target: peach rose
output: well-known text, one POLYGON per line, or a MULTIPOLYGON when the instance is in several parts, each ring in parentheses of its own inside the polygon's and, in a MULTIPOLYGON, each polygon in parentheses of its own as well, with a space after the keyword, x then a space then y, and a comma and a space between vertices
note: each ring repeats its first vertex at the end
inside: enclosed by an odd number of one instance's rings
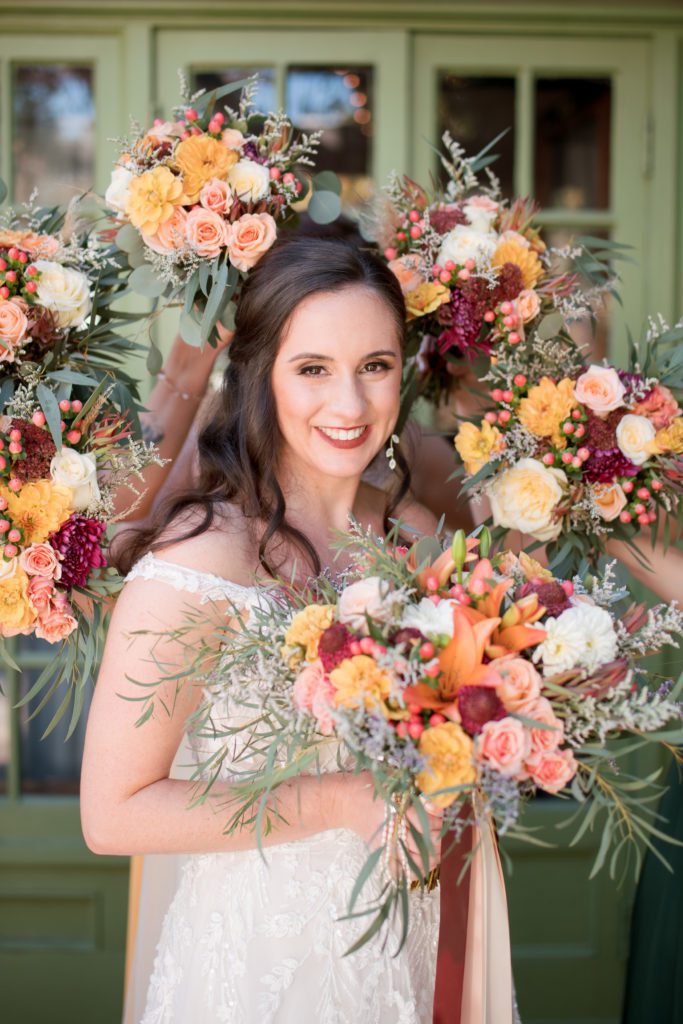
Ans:
POLYGON ((28 576, 37 576, 57 580, 61 577, 61 567, 58 554, 49 543, 42 542, 29 545, 20 555, 20 564, 28 576))
POLYGON ((388 613, 386 598, 390 587, 387 582, 378 577, 368 577, 346 587, 339 598, 338 609, 339 621, 355 629, 367 634, 367 624, 366 615, 373 619, 381 620, 388 613))
POLYGON ((646 417, 652 423, 656 430, 665 429, 670 425, 674 418, 680 414, 681 410, 672 392, 665 386, 658 383, 644 400, 636 404, 631 411, 636 414, 646 417))
POLYGON ((335 719, 333 714, 335 690, 328 678, 323 673, 317 684, 313 694, 311 710, 316 719, 319 731, 326 736, 333 735, 335 724, 335 719))
POLYGON ((239 130, 232 128, 228 128, 223 131, 221 137, 222 142, 228 149, 235 150, 241 150, 245 142, 243 134, 239 130))
POLYGON ((51 603, 49 609, 39 615, 35 630, 35 634, 38 638, 43 639, 50 643, 56 643, 68 637, 77 627, 77 621, 65 596, 57 594, 51 603))
POLYGON ((603 483, 597 482, 592 485, 590 489, 592 500, 600 515, 606 521, 612 521, 618 517, 627 504, 628 500, 621 486, 617 483, 603 483))
POLYGON ((266 212, 256 214, 245 214, 229 226, 228 243, 228 249, 231 262, 238 270, 246 271, 252 268, 275 242, 277 234, 276 224, 272 216, 266 212))
POLYGON ((557 793, 569 783, 576 773, 578 767, 575 757, 570 749, 540 752, 526 760, 525 766, 535 784, 545 791, 552 794, 557 793))
POLYGON ((502 685, 496 686, 496 693, 507 711, 515 712, 520 711, 526 705, 540 697, 541 687, 541 678, 538 672, 530 662, 521 658, 512 656, 495 659, 492 666, 502 678, 502 685))
POLYGON ((520 712, 526 717, 535 720, 552 727, 548 729, 529 727, 531 750, 530 758, 536 754, 556 750, 564 740, 564 727, 562 722, 554 713, 550 702, 542 696, 528 705, 520 712))
POLYGON ((593 365, 577 379, 575 386, 575 396, 578 402, 586 406, 598 416, 602 416, 622 406, 625 393, 625 387, 614 368, 593 365))
POLYGON ((233 202, 232 192, 226 182, 217 178, 212 178, 203 186, 199 196, 200 205, 204 208, 218 214, 225 214, 229 212, 233 202))
POLYGON ((529 732, 520 721, 509 716, 502 719, 485 723, 475 743, 475 754, 478 761, 487 764, 504 776, 518 776, 523 770, 523 763, 530 753, 530 739, 529 732))
POLYGON ((8 248, 15 246, 33 255, 39 255, 48 259, 56 255, 60 248, 60 240, 50 235, 44 235, 18 230, 5 230, 0 232, 0 248, 8 248))
POLYGON ((325 679, 325 673, 321 662, 317 661, 302 670, 295 681, 293 689, 293 698, 295 706, 300 710, 312 711, 314 695, 319 685, 325 679))
POLYGON ((54 583, 52 579, 44 576, 34 576, 29 579, 28 588, 29 602, 38 614, 41 614, 49 609, 51 601, 55 593, 54 583))
POLYGON ((22 308, 16 303, 10 300, 0 300, 0 346, 7 354, 7 361, 13 361, 15 350, 19 348, 26 336, 28 329, 28 320, 22 308))
POLYGON ((420 270, 421 262, 419 256, 409 254, 393 260, 388 263, 389 268, 396 277, 399 283, 404 296, 418 287, 424 280, 424 276, 420 270))
POLYGON ((185 246, 185 233, 188 214, 182 207, 175 205, 171 217, 160 225, 156 233, 152 235, 142 234, 143 241, 147 246, 160 255, 173 255, 185 246))
POLYGON ((525 289, 520 292, 515 301, 515 308, 518 316, 522 319, 523 323, 527 323, 532 320, 537 316, 540 309, 540 300, 537 293, 532 289, 525 289))
POLYGON ((188 214, 185 226, 185 234, 187 240, 200 256, 211 259, 219 255, 222 249, 228 245, 230 234, 229 226, 223 218, 213 211, 196 206, 188 214))

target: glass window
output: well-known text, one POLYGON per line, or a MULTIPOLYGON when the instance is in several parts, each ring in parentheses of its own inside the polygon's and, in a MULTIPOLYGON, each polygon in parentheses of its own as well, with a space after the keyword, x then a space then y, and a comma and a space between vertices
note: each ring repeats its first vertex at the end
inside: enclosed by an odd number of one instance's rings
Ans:
POLYGON ((609 177, 610 163, 611 80, 607 78, 539 78, 535 84, 535 196, 544 208, 585 209, 608 209, 610 201, 609 177))
POLYGON ((339 176, 342 184, 342 205, 354 206, 369 198, 371 191, 373 124, 373 71, 371 67, 347 66, 342 68, 327 66, 289 65, 286 74, 285 108, 295 127, 306 132, 322 130, 323 134, 315 171, 332 170, 339 176))
MULTIPOLYGON (((258 80, 254 95, 254 104, 257 111, 265 113, 278 109, 280 105, 277 98, 275 72, 272 67, 255 67, 235 67, 219 70, 192 70, 192 92, 205 88, 207 92, 225 85, 238 82, 252 75, 258 74, 258 80)), ((234 109, 238 106, 239 93, 234 93, 223 97, 216 105, 216 109, 222 110, 226 105, 234 109)))
POLYGON ((469 157, 475 155, 502 132, 508 129, 507 133, 497 144, 494 151, 500 156, 490 168, 500 180, 503 196, 512 197, 514 190, 514 166, 515 80, 511 77, 465 77, 443 70, 439 75, 437 92, 438 130, 436 139, 429 139, 434 145, 439 146, 443 132, 448 130, 454 139, 463 145, 469 157))
POLYGON ((15 65, 12 70, 12 148, 14 201, 26 202, 34 189, 38 189, 38 200, 41 206, 66 202, 79 192, 93 187, 95 171, 95 113, 93 93, 93 73, 92 68, 56 65, 15 65))

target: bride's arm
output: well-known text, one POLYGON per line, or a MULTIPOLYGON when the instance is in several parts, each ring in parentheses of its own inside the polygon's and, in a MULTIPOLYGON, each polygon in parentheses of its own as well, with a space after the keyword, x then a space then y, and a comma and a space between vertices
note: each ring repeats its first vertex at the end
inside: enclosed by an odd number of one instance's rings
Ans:
MULTIPOLYGON (((139 636, 131 643, 130 634, 140 630, 167 631, 185 622, 189 607, 200 610, 198 599, 186 592, 177 592, 165 583, 138 579, 127 584, 116 606, 89 717, 81 777, 81 816, 85 842, 94 853, 127 855, 156 852, 223 852, 256 848, 256 833, 246 829, 227 836, 222 834, 230 812, 223 803, 230 794, 230 784, 215 784, 212 799, 189 810, 190 786, 186 781, 168 779, 169 772, 188 717, 201 701, 200 689, 186 682, 176 697, 175 683, 159 683, 154 715, 142 725, 134 726, 142 707, 121 697, 139 697, 143 691, 129 680, 152 684, 184 667, 183 645, 167 638, 154 646, 150 635, 139 636), (162 702, 174 711, 170 715, 163 709, 162 702)), ((337 774, 297 779, 277 790, 277 809, 285 820, 262 839, 265 846, 298 840, 332 827, 350 827, 369 841, 382 823, 383 810, 364 777, 337 774)), ((208 626, 183 642, 194 645, 211 636, 208 626)))

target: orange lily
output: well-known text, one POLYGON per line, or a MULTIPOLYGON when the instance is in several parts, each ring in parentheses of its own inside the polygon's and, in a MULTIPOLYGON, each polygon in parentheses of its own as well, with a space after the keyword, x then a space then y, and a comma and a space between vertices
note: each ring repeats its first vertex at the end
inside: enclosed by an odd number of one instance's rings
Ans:
POLYGON ((484 618, 473 624, 462 608, 456 607, 453 612, 454 629, 453 636, 439 656, 439 662, 442 674, 439 680, 440 690, 444 697, 452 699, 460 688, 467 685, 492 686, 502 685, 501 677, 492 666, 483 664, 483 659, 490 639, 501 621, 498 617, 488 619, 484 618))
MULTIPOLYGON (((444 587, 450 580, 457 567, 449 547, 431 564, 422 569, 418 575, 417 580, 421 588, 426 591, 428 589, 427 582, 430 578, 436 579, 440 588, 444 587)), ((475 557, 474 550, 478 545, 480 539, 476 537, 467 537, 466 542, 468 554, 466 560, 468 561, 475 557)), ((416 546, 413 546, 407 561, 408 568, 414 572, 418 566, 416 546)))

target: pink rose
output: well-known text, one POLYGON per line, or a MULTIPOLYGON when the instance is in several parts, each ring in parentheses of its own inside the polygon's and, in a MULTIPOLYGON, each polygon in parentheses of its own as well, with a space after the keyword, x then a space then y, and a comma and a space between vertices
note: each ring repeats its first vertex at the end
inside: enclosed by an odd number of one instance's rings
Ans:
POLYGON ((35 634, 38 638, 43 639, 50 643, 57 643, 71 634, 77 628, 77 621, 73 614, 70 606, 66 600, 59 600, 60 595, 55 595, 55 599, 50 604, 49 608, 40 614, 35 629, 35 634))
POLYGON ((239 130, 231 128, 223 130, 221 137, 222 142, 228 149, 237 150, 241 150, 244 144, 244 136, 239 130))
POLYGON ((34 576, 29 579, 28 588, 29 602, 39 615, 48 610, 55 591, 54 583, 51 578, 43 576, 34 576))
POLYGON ((170 218, 158 227, 158 231, 153 235, 142 234, 142 239, 147 246, 160 255, 173 255, 185 246, 185 231, 188 214, 182 207, 176 205, 170 218))
POLYGON ((312 711, 314 695, 319 684, 326 677, 321 661, 317 661, 302 670, 295 681, 293 689, 293 698, 295 706, 300 710, 312 711))
POLYGON ((20 565, 29 576, 45 577, 52 580, 58 580, 61 576, 61 567, 58 554, 50 544, 44 542, 32 544, 23 551, 20 556, 20 565))
POLYGON ((12 361, 14 357, 14 350, 20 347, 26 336, 28 329, 28 320, 21 306, 11 300, 0 300, 0 347, 6 352, 11 354, 6 361, 12 361))
POLYGON ((553 794, 557 793, 567 785, 577 772, 578 767, 575 757, 570 749, 540 752, 527 759, 525 765, 532 779, 540 788, 549 793, 553 794))
POLYGON ((217 178, 213 178, 203 186, 199 196, 200 205, 204 208, 218 214, 227 214, 232 206, 233 198, 231 190, 226 182, 217 178))
POLYGON ((311 710, 317 721, 319 730, 323 735, 328 736, 334 734, 335 720, 333 713, 335 691, 328 677, 324 675, 318 681, 313 696, 311 710))
POLYGON ((269 213, 259 213, 257 214, 245 214, 230 226, 228 245, 230 260, 237 269, 247 271, 255 265, 276 240, 277 232, 275 221, 269 213))
POLYGON ((515 307, 517 314, 521 319, 526 324, 537 316, 540 309, 540 300, 536 292, 532 289, 525 289, 520 292, 515 301, 515 307))
POLYGON ((596 482, 590 488, 593 503, 604 521, 612 521, 618 517, 629 501, 620 484, 616 483, 604 483, 596 482))
POLYGON ((515 712, 520 711, 522 707, 539 698, 541 691, 541 678, 538 672, 531 662, 519 657, 507 656, 493 660, 491 665, 500 675, 502 679, 502 684, 496 687, 496 693, 507 711, 515 712))
POLYGON ((229 225, 219 214, 199 206, 195 206, 188 215, 185 227, 185 235, 188 242, 200 256, 211 259, 216 257, 228 244, 230 233, 229 225))
POLYGON ((409 254, 393 260, 388 263, 389 268, 396 277, 400 285, 403 296, 414 290, 426 280, 420 269, 421 265, 421 259, 416 255, 409 254))
POLYGON ((368 577, 346 587, 339 598, 338 611, 339 621, 353 629, 364 633, 368 633, 366 616, 381 621, 387 614, 386 599, 389 589, 388 584, 379 577, 368 577))
POLYGON ((636 414, 646 417, 652 423, 656 430, 666 429, 677 416, 681 414, 681 410, 674 396, 666 386, 658 383, 653 388, 649 395, 642 401, 636 404, 631 411, 636 414))
POLYGON ((530 703, 520 712, 526 717, 553 727, 549 729, 537 728, 530 728, 531 757, 540 753, 556 750, 564 740, 564 727, 562 721, 554 714, 551 703, 546 698, 540 697, 535 701, 530 703))
POLYGON ((577 379, 575 386, 575 397, 577 401, 586 406, 599 416, 603 416, 620 407, 624 404, 625 387, 614 368, 593 365, 577 379))
POLYGON ((523 772, 523 763, 530 753, 530 735, 521 722, 508 716, 502 719, 485 723, 475 743, 475 756, 479 762, 487 764, 504 776, 516 776, 523 772))

